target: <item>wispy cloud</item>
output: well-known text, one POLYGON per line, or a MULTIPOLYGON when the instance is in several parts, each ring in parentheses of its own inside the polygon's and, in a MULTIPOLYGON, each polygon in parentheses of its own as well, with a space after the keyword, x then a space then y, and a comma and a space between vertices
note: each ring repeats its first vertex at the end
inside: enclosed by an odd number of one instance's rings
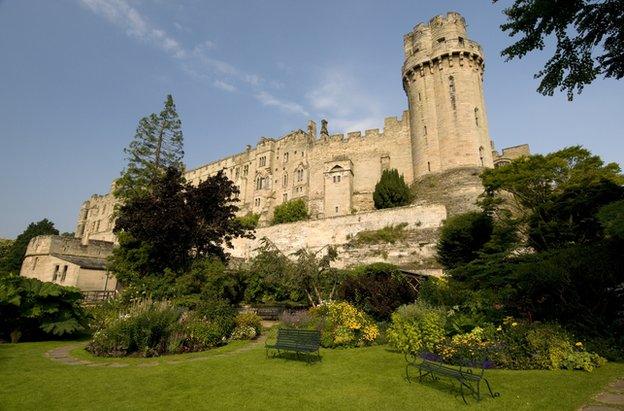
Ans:
POLYGON ((269 93, 265 91, 261 91, 255 94, 255 98, 259 101, 265 106, 276 107, 283 111, 292 113, 296 114, 300 114, 307 117, 309 114, 301 105, 297 103, 279 99, 269 93))
POLYGON ((341 68, 331 68, 324 72, 318 85, 315 89, 305 95, 311 107, 321 116, 328 120, 330 129, 341 132, 356 131, 379 127, 383 121, 382 109, 376 99, 364 92, 366 88, 355 80, 349 71, 341 68))
MULTIPOLYGON (((267 87, 275 89, 281 88, 282 83, 276 80, 267 81, 257 74, 245 72, 226 61, 214 57, 209 53, 217 47, 213 41, 207 40, 190 48, 185 47, 169 33, 153 24, 126 0, 78 0, 89 10, 124 30, 128 36, 157 47, 179 62, 181 69, 188 75, 195 79, 227 92, 233 92, 244 89, 263 105, 273 107, 285 112, 298 115, 309 116, 308 112, 299 104, 276 97, 265 90, 267 87)), ((173 25, 177 30, 188 30, 179 23, 174 21, 173 25)))
POLYGON ((96 14, 101 16, 110 22, 118 26, 124 30, 128 36, 147 42, 163 50, 175 58, 184 58, 187 54, 186 50, 172 37, 163 30, 152 26, 136 9, 123 0, 81 0, 81 3, 96 14))
POLYGON ((224 81, 220 80, 215 80, 213 83, 214 86, 225 91, 232 92, 236 91, 236 87, 224 81))

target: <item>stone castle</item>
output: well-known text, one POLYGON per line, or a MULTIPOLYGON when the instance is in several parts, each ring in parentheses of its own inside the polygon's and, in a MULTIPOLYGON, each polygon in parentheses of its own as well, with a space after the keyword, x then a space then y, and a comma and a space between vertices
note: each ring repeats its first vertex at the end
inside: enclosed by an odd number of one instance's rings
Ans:
MULTIPOLYGON (((295 130, 277 139, 264 137, 253 147, 248 145, 245 151, 185 172, 186 179, 195 185, 222 170, 239 188, 240 214, 255 213, 260 215, 260 228, 255 237, 267 237, 288 251, 295 246, 319 248, 327 244, 344 245, 359 231, 380 228, 388 224, 404 222, 421 237, 425 230, 429 230, 412 256, 431 258, 437 230, 447 214, 473 208, 475 199, 482 191, 478 177, 480 170, 493 167, 529 153, 527 144, 506 149, 497 154, 489 134, 483 90, 484 56, 479 44, 467 38, 466 23, 461 14, 450 12, 418 25, 404 37, 404 63, 402 69, 402 81, 409 107, 400 117, 385 118, 383 128, 343 134, 329 134, 327 121, 323 120, 318 131, 316 122, 310 121, 305 130, 295 130), (419 194, 415 205, 394 211, 374 211, 372 193, 384 169, 397 169, 419 194), (291 199, 303 199, 308 205, 311 221, 268 227, 275 207, 291 199), (443 190, 432 190, 434 179, 443 190)), ((113 214, 116 199, 110 194, 94 195, 82 204, 75 234, 85 246, 92 241, 115 242, 113 214)), ((234 244, 233 256, 248 258, 257 244, 252 240, 241 239, 234 244)), ((371 260, 356 252, 352 262, 371 260)), ((347 256, 342 264, 351 262, 347 256)))

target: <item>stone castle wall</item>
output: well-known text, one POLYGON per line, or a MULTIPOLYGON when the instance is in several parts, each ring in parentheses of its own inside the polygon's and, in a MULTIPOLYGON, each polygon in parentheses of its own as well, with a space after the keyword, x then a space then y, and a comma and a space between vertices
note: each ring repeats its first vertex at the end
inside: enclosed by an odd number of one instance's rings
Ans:
MULTIPOLYGON (((249 146, 242 152, 187 171, 184 177, 194 185, 221 171, 239 187, 240 214, 258 213, 262 228, 270 224, 275 207, 287 201, 300 198, 307 202, 311 220, 327 221, 302 223, 301 227, 320 227, 328 231, 329 236, 317 234, 329 241, 342 229, 332 224, 335 217, 358 218, 364 215, 383 224, 385 212, 366 214, 374 209, 372 193, 384 169, 397 169, 414 188, 417 204, 423 206, 442 204, 450 214, 474 209, 476 199, 483 189, 477 174, 484 168, 505 163, 518 156, 528 154, 528 146, 517 146, 495 153, 489 134, 483 91, 484 60, 481 46, 467 37, 465 20, 457 13, 450 12, 418 25, 404 37, 403 86, 407 96, 408 108, 400 118, 386 117, 383 129, 330 135, 324 121, 319 132, 315 123, 311 121, 306 130, 296 130, 277 139, 264 137, 253 147, 249 146)), ((111 194, 93 196, 82 205, 75 234, 85 242, 91 239, 115 241, 113 214, 115 200, 111 194)), ((282 233, 280 227, 268 227, 266 233, 280 237, 282 233)))
POLYGON ((435 244, 440 226, 446 218, 446 208, 442 205, 430 205, 428 206, 410 206, 351 215, 270 226, 257 229, 255 233, 255 239, 234 239, 233 248, 229 251, 233 257, 246 260, 254 256, 263 238, 267 238, 279 249, 288 256, 303 248, 318 252, 328 245, 338 247, 339 258, 334 266, 343 267, 377 261, 385 261, 401 265, 416 264, 431 260, 435 253, 435 244), (370 245, 356 245, 353 241, 357 234, 366 230, 378 230, 388 226, 394 226, 405 223, 406 223, 407 242, 385 243, 370 245))

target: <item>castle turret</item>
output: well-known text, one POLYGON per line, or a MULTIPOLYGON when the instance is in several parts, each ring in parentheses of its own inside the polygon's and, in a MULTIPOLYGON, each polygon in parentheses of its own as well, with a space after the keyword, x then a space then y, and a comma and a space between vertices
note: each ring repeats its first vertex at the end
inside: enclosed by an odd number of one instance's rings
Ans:
POLYGON ((435 16, 428 24, 420 23, 411 32, 404 36, 405 59, 402 71, 404 89, 408 97, 414 178, 418 178, 426 174, 466 166, 493 167, 492 144, 489 135, 483 91, 483 79, 484 63, 482 49, 477 43, 467 38, 465 19, 458 13, 450 12, 445 16, 435 16))

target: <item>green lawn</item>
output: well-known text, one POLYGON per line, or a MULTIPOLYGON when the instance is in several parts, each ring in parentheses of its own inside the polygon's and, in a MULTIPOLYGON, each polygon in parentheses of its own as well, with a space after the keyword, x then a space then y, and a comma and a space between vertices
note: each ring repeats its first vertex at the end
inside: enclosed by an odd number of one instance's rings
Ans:
POLYGON ((61 364, 44 357, 44 352, 69 343, 63 342, 0 344, 0 410, 61 409, 326 409, 390 410, 407 409, 447 410, 451 409, 522 410, 575 410, 616 377, 624 376, 624 364, 611 363, 591 373, 564 371, 508 371, 492 370, 487 372, 494 389, 502 393, 498 399, 486 398, 478 404, 473 400, 466 408, 458 394, 439 384, 407 383, 403 378, 404 360, 402 355, 388 351, 384 346, 354 349, 322 350, 323 362, 310 365, 299 361, 280 359, 266 359, 262 345, 247 347, 244 341, 204 353, 170 356, 153 359, 95 359, 79 348, 72 354, 94 361, 129 363, 124 369, 61 364), (142 367, 138 365, 157 362, 158 366, 142 367))

